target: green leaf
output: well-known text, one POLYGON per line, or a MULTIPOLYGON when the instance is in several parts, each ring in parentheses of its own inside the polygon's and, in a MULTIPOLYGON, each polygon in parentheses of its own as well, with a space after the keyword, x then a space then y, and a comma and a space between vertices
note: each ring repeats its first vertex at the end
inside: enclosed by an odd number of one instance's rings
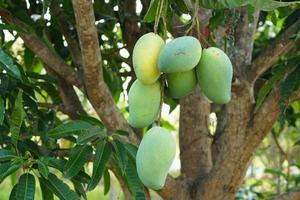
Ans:
POLYGON ((286 173, 285 175, 282 171, 275 169, 267 168, 263 171, 266 173, 272 174, 277 176, 281 176, 286 179, 287 178, 286 173))
POLYGON ((53 200, 54 198, 53 193, 48 187, 46 182, 44 180, 46 179, 40 178, 39 177, 40 186, 42 194, 42 199, 45 200, 53 200))
POLYGON ((119 135, 125 136, 129 136, 129 133, 127 131, 123 130, 120 130, 120 129, 115 132, 115 133, 119 135))
POLYGON ((47 187, 61 200, 80 200, 80 199, 76 193, 70 189, 68 185, 61 180, 57 178, 57 176, 51 173, 49 173, 48 180, 43 178, 42 178, 45 185, 47 187))
POLYGON ((280 7, 285 7, 294 4, 299 3, 299 1, 291 2, 284 2, 272 0, 199 0, 199 3, 202 7, 210 9, 221 9, 234 8, 249 5, 253 6, 256 9, 264 10, 266 11, 270 11, 280 7))
POLYGON ((52 157, 50 157, 49 160, 48 166, 52 167, 59 170, 59 171, 63 171, 63 169, 67 161, 64 159, 59 159, 52 157))
POLYGON ((16 184, 13 188, 10 193, 9 200, 17 200, 16 196, 18 184, 16 184))
POLYGON ((188 14, 190 10, 191 12, 193 8, 193 7, 190 0, 175 0, 175 2, 177 5, 180 11, 186 14, 188 14))
POLYGON ((300 145, 300 140, 299 140, 293 144, 295 145, 293 146, 300 145))
POLYGON ((74 134, 79 134, 87 132, 87 129, 91 128, 93 126, 89 123, 84 121, 79 120, 75 120, 73 121, 69 121, 58 126, 48 132, 48 136, 52 138, 56 138, 56 139, 60 138, 74 134))
POLYGON ((255 111, 253 112, 257 112, 257 111, 260 107, 264 101, 267 96, 273 88, 273 87, 277 82, 278 81, 284 76, 287 71, 287 70, 286 66, 285 68, 282 68, 282 70, 279 70, 265 83, 264 84, 261 88, 258 93, 258 97, 256 101, 255 111))
POLYGON ((75 190, 78 195, 81 196, 86 200, 87 200, 87 198, 85 190, 82 184, 83 183, 78 182, 80 181, 74 180, 72 178, 72 182, 75 190))
POLYGON ((0 97, 0 125, 4 124, 3 123, 4 118, 5 114, 5 105, 4 101, 2 97, 0 97))
POLYGON ((251 0, 199 0, 200 7, 201 6, 205 8, 212 9, 220 9, 231 8, 243 6, 248 4, 251 0))
POLYGON ((63 169, 65 177, 70 178, 74 177, 81 169, 88 160, 93 151, 92 147, 88 145, 76 145, 71 151, 69 159, 63 169))
POLYGON ((151 2, 148 10, 143 19, 143 21, 149 23, 155 21, 156 13, 158 8, 159 2, 161 0, 151 0, 151 2))
POLYGON ((103 137, 107 136, 105 129, 102 128, 98 126, 94 126, 90 128, 89 128, 86 133, 82 134, 79 135, 77 140, 77 144, 86 144, 87 142, 95 140, 97 138, 103 137))
POLYGON ((42 157, 37 160, 38 168, 40 174, 47 179, 49 174, 48 164, 49 162, 49 157, 42 157))
POLYGON ((1 164, 0 165, 0 183, 8 176, 16 171, 21 167, 21 163, 17 162, 9 162, 1 164))
POLYGON ((106 164, 110 158, 110 157, 112 150, 109 144, 108 144, 104 141, 97 144, 96 151, 93 164, 93 171, 90 183, 89 182, 88 189, 89 191, 93 190, 97 185, 101 178, 106 164))
POLYGON ((299 87, 300 83, 300 66, 298 66, 294 71, 290 73, 282 84, 281 87, 281 95, 280 102, 282 103, 286 101, 291 94, 292 94, 295 89, 299 87))
POLYGON ((124 144, 124 146, 126 150, 129 157, 133 160, 137 159, 136 158, 137 150, 138 150, 137 146, 136 146, 132 144, 124 144))
POLYGON ((19 90, 17 97, 14 104, 14 109, 11 116, 10 125, 10 130, 12 141, 15 146, 17 146, 17 142, 19 138, 20 129, 25 116, 25 112, 23 106, 23 100, 22 96, 23 94, 22 90, 19 90))
POLYGON ((35 179, 33 175, 28 173, 24 173, 26 174, 21 175, 21 177, 20 177, 17 189, 16 198, 19 200, 34 200, 35 188, 35 179))
POLYGON ((114 155, 123 174, 125 173, 125 169, 127 164, 128 159, 124 145, 125 144, 123 144, 117 140, 115 140, 111 142, 112 145, 114 149, 115 155, 114 155))
POLYGON ((135 199, 144 200, 146 199, 144 192, 144 187, 139 178, 137 174, 137 172, 135 164, 133 160, 130 160, 128 163, 127 168, 126 166, 126 171, 125 175, 129 188, 134 196, 135 196, 135 199))
POLYGON ((14 158, 15 157, 17 156, 10 150, 6 149, 0 149, 0 161, 8 161, 14 158))
POLYGON ((104 184, 104 195, 105 195, 109 192, 110 186, 110 176, 109 172, 107 168, 106 167, 103 174, 104 184))
POLYGON ((8 24, 0 24, 0 30, 17 31, 15 32, 24 32, 26 31, 14 25, 8 24))
POLYGON ((8 74, 17 79, 22 80, 22 74, 19 69, 19 68, 12 57, 1 48, 0 49, 0 68, 4 69, 8 74))
POLYGON ((289 2, 285 2, 272 0, 251 0, 250 3, 254 8, 266 11, 271 11, 276 9, 280 7, 284 7, 295 4, 300 3, 300 1, 289 2))

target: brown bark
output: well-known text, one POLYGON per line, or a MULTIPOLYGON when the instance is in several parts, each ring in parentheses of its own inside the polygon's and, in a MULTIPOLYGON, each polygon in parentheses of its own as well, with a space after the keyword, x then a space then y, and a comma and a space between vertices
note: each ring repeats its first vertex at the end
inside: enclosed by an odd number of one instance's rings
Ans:
POLYGON ((255 34, 258 20, 259 12, 260 11, 256 11, 253 15, 253 22, 249 22, 248 15, 248 9, 246 8, 241 8, 240 11, 240 18, 237 23, 236 25, 235 36, 234 35, 235 41, 235 47, 233 50, 233 55, 231 55, 231 58, 233 63, 235 76, 243 76, 243 74, 247 68, 251 64, 254 39, 255 34))
POLYGON ((75 14, 76 22, 76 26, 80 42, 81 52, 83 57, 84 69, 84 76, 86 89, 88 97, 91 103, 99 116, 109 130, 114 131, 118 129, 123 129, 128 131, 131 133, 129 138, 132 142, 137 143, 136 137, 116 105, 108 88, 103 78, 102 69, 102 62, 99 43, 96 26, 95 25, 95 18, 94 14, 92 1, 78 0, 72 0, 75 14))
MULTIPOLYGON (((212 166, 211 148, 212 138, 210 135, 208 128, 208 120, 210 112, 210 105, 205 97, 201 94, 200 90, 201 89, 197 87, 191 95, 185 97, 180 100, 180 126, 179 130, 180 146, 181 172, 183 176, 187 182, 192 182, 198 176, 205 176, 210 170, 212 166)), ((200 31, 203 35, 209 23, 209 20, 211 16, 211 11, 204 9, 200 9, 198 12, 199 18, 201 21, 201 26, 200 31)), ((201 44, 205 46, 204 42, 201 44)), ((204 38, 205 41, 208 38, 204 38)))
POLYGON ((180 128, 179 130, 180 134, 179 138, 180 144, 181 170, 182 175, 188 181, 193 181, 195 177, 207 174, 210 170, 212 166, 212 162, 211 151, 210 147, 212 142, 212 138, 209 132, 208 127, 208 122, 210 110, 210 105, 204 96, 202 96, 198 87, 191 95, 185 97, 180 100, 180 128))

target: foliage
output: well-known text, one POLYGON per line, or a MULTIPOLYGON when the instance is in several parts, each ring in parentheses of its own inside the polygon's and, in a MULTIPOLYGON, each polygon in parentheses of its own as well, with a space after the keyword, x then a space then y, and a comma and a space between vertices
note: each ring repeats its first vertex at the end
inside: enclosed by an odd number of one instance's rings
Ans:
MULTIPOLYGON (((71 51, 66 45, 66 38, 62 37, 59 16, 55 14, 55 9, 50 1, 36 1, 0 0, 0 9, 6 9, 23 22, 28 25, 29 29, 24 30, 1 19, 0 32, 0 183, 17 175, 18 179, 10 193, 11 199, 33 199, 36 184, 41 188, 43 199, 53 199, 54 195, 61 199, 73 199, 86 198, 86 192, 95 189, 99 182, 103 179, 105 195, 109 192, 111 181, 109 170, 113 171, 129 189, 132 195, 139 199, 146 199, 144 187, 137 176, 135 158, 137 147, 127 142, 127 132, 120 130, 113 132, 108 131, 101 121, 95 117, 86 97, 75 89, 85 109, 89 111, 90 116, 79 115, 75 120, 64 114, 63 99, 60 94, 60 79, 48 70, 39 57, 20 41, 19 33, 33 33, 54 52, 73 68, 80 72, 80 68, 72 57, 71 51), (89 163, 93 164, 91 174, 87 171, 89 163)), ((127 26, 123 23, 129 14, 122 7, 122 0, 94 0, 94 7, 97 31, 101 47, 101 54, 103 61, 103 76, 115 101, 119 104, 124 115, 128 114, 123 101, 132 82, 126 75, 130 72, 131 59, 126 48, 131 45, 124 36, 127 26)), ((245 0, 225 0, 221 1, 209 0, 199 0, 199 6, 213 9, 213 16, 209 24, 210 31, 208 41, 211 46, 217 46, 216 38, 213 32, 222 26, 232 27, 220 38, 225 41, 223 47, 230 49, 234 44, 232 37, 235 25, 229 26, 230 22, 235 24, 239 17, 237 7, 246 6, 249 12, 249 20, 255 8, 264 10, 259 20, 259 26, 253 51, 255 57, 272 41, 271 39, 280 34, 290 26, 299 15, 298 1, 286 2, 271 0, 263 1, 245 0)), ((262 105, 273 87, 277 84, 282 84, 281 103, 284 114, 284 129, 276 130, 276 137, 282 137, 283 131, 292 127, 292 131, 283 134, 291 134, 283 138, 299 146, 299 140, 293 132, 299 131, 299 104, 287 105, 288 97, 300 84, 299 48, 284 57, 270 70, 264 74, 264 85, 256 90, 257 110, 262 105)), ((159 34, 166 36, 166 30, 170 31, 173 16, 178 16, 184 27, 188 28, 194 25, 194 18, 186 20, 184 16, 193 16, 195 7, 190 0, 152 0, 135 16, 145 32, 153 31, 153 25, 157 24, 159 34), (158 18, 158 12, 161 6, 162 10, 158 18)), ((242 196, 247 192, 262 199, 275 192, 273 188, 255 190, 263 183, 257 179, 244 185, 237 197, 242 196)), ((71 1, 61 0, 60 4, 70 30, 71 38, 78 39, 75 27, 75 19, 71 1)), ((280 173, 275 167, 265 172, 284 180, 290 185, 284 190, 289 190, 300 184, 299 176, 292 174, 288 176, 286 170, 291 168, 291 164, 280 173)), ((179 102, 166 96, 163 101, 170 106, 170 112, 174 110, 179 102)), ((174 127, 167 119, 163 119, 161 125, 173 131, 174 127)), ((299 160, 293 160, 292 166, 298 169, 300 165, 299 160)), ((295 39, 298 35, 290 39, 295 39)))

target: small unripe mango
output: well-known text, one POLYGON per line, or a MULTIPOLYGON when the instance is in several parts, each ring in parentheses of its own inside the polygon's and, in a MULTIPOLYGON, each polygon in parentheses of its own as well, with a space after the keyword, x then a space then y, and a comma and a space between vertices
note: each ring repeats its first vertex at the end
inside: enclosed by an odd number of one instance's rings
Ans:
POLYGON ((198 63, 200 59, 202 51, 202 48, 200 43, 196 38, 189 36, 184 36, 175 39, 165 45, 163 49, 161 51, 159 56, 158 65, 161 72, 168 73, 172 73, 179 72, 188 71, 194 68, 198 63))
POLYGON ((138 79, 144 84, 152 84, 156 82, 160 75, 160 72, 157 65, 159 54, 161 50, 165 43, 164 42, 162 38, 158 35, 154 33, 148 33, 139 38, 134 47, 132 57, 134 70, 138 79))
POLYGON ((213 47, 203 50, 202 56, 200 61, 196 68, 198 82, 204 95, 213 102, 220 104, 225 104, 229 102, 231 98, 231 85, 233 74, 233 69, 232 64, 228 56, 220 49, 213 47))
POLYGON ((195 71, 194 69, 191 70, 183 72, 172 73, 166 74, 167 82, 168 86, 167 91, 170 96, 174 98, 181 98, 191 93, 195 87, 197 83, 195 71))
POLYGON ((158 81, 151 85, 146 85, 142 83, 138 80, 136 80, 131 87, 129 91, 128 97, 129 105, 129 124, 133 127, 138 128, 142 128, 151 125, 157 117, 160 109, 161 93, 160 83, 158 81))
POLYGON ((144 185, 154 190, 159 190, 164 186, 168 172, 173 161, 175 156, 176 150, 176 143, 173 137, 169 131, 164 128, 158 127, 153 127, 146 133, 142 140, 140 144, 137 152, 136 159, 137 172, 139 177, 144 185))

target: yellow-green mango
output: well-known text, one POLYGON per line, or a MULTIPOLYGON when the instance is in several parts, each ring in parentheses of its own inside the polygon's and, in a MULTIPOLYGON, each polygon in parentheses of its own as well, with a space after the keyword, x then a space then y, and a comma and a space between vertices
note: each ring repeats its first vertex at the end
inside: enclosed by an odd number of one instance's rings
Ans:
POLYGON ((129 107, 129 124, 133 127, 138 128, 142 128, 150 125, 154 122, 158 115, 160 109, 161 93, 160 83, 158 81, 151 85, 146 85, 141 82, 142 81, 136 80, 131 87, 129 91, 128 97, 129 107))
POLYGON ((137 172, 140 179, 144 185, 154 190, 159 190, 164 186, 167 175, 171 165, 174 159, 176 151, 176 144, 174 139, 172 135, 169 131, 164 128, 158 127, 153 127, 145 134, 140 144, 137 152, 136 159, 137 172))
POLYGON ((163 40, 160 36, 156 34, 151 32, 146 34, 139 38, 134 47, 132 57, 134 70, 138 79, 143 83, 146 84, 152 84, 156 82, 160 75, 160 72, 157 65, 159 54, 161 50, 164 45, 165 44, 163 40))
POLYGON ((202 51, 202 48, 200 42, 195 37, 189 36, 183 36, 178 38, 177 38, 166 44, 161 51, 159 56, 158 65, 161 72, 168 73, 173 73, 177 72, 188 71, 194 68, 198 63, 200 59, 202 51))
POLYGON ((204 49, 199 63, 196 68, 197 74, 198 82, 204 95, 213 102, 219 104, 224 104, 228 103, 231 99, 231 85, 233 74, 233 69, 232 64, 229 58, 222 50, 215 47, 209 47, 211 48, 204 49))
POLYGON ((172 73, 166 74, 167 84, 167 91, 170 96, 174 98, 181 98, 191 93, 195 87, 197 83, 197 81, 195 71, 194 69, 191 70, 182 72, 172 73))

